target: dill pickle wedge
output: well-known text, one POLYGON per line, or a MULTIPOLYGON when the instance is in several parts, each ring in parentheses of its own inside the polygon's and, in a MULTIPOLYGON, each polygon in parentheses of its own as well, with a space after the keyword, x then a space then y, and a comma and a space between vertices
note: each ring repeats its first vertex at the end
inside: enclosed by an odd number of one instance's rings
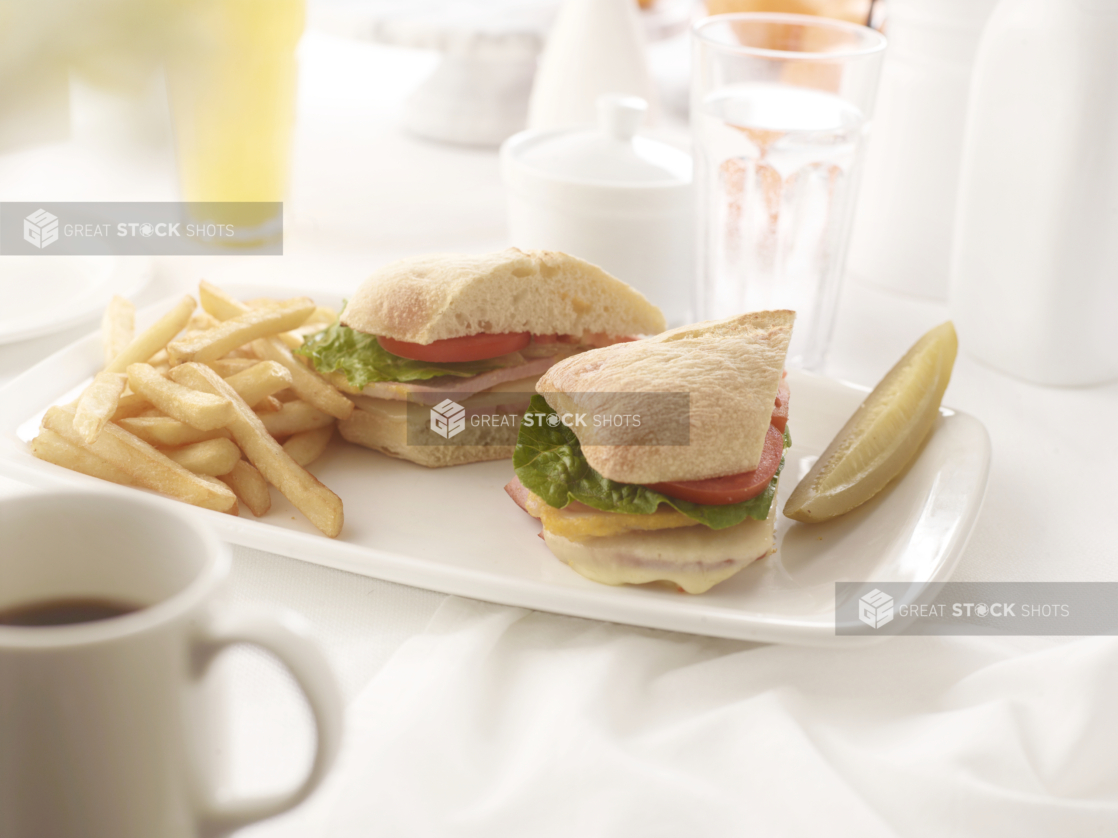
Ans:
POLYGON ((949 382, 957 352, 957 336, 952 323, 948 321, 925 334, 898 362, 866 398, 790 496, 783 510, 787 517, 806 523, 824 522, 848 512, 873 497, 901 472, 917 452, 935 423, 944 392, 949 382))

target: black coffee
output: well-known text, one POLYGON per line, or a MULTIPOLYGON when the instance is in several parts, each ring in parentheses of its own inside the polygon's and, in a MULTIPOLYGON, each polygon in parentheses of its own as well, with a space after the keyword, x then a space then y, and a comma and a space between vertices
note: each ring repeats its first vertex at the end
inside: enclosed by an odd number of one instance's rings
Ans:
POLYGON ((40 627, 68 625, 99 621, 125 615, 140 610, 141 606, 117 601, 95 598, 71 598, 50 600, 24 604, 0 610, 0 626, 40 627))

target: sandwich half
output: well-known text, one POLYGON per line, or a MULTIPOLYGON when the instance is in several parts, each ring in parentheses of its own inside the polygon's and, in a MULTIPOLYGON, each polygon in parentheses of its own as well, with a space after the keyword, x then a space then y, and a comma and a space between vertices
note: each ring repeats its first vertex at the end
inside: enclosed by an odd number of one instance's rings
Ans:
POLYGON ((559 361, 583 351, 660 332, 666 326, 662 313, 638 292, 592 264, 559 252, 507 250, 487 255, 434 255, 405 259, 381 268, 358 289, 336 324, 308 340, 298 351, 354 401, 358 409, 338 426, 342 436, 349 441, 427 466, 445 466, 511 457, 515 440, 515 422, 468 422, 448 437, 432 428, 431 408, 446 408, 467 419, 485 415, 516 416, 523 412, 540 376, 559 361))
POLYGON ((774 543, 775 495, 785 449, 790 442, 787 428, 789 393, 783 369, 795 316, 791 311, 766 311, 680 328, 640 341, 591 350, 553 365, 539 380, 535 396, 521 425, 513 460, 516 477, 505 489, 515 502, 542 523, 542 538, 555 555, 585 577, 607 584, 673 583, 688 593, 702 593, 771 551, 774 543))

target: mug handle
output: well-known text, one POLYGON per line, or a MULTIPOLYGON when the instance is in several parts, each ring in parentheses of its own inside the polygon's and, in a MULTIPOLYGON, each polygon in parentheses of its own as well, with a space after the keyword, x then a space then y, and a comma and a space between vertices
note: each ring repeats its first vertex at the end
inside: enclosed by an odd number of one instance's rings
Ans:
POLYGON ((215 658, 233 644, 245 643, 257 646, 271 653, 285 665, 305 695, 315 720, 317 743, 313 763, 305 780, 292 791, 230 801, 207 800, 199 813, 203 835, 221 835, 247 825, 285 812, 300 804, 317 788, 335 760, 341 743, 344 719, 344 706, 337 682, 320 649, 312 639, 305 621, 291 613, 238 608, 228 612, 215 613, 198 628, 193 641, 192 660, 195 677, 201 678, 215 658))

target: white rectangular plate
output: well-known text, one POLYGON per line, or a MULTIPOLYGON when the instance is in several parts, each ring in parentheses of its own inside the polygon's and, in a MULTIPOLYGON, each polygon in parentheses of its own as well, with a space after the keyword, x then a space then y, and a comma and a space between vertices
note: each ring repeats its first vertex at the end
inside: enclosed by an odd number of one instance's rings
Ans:
MULTIPOLYGON (((947 580, 961 554, 982 504, 990 462, 990 441, 982 423, 965 414, 943 408, 935 430, 910 469, 882 493, 857 510, 830 523, 807 526, 777 515, 777 551, 703 595, 691 596, 660 586, 609 587, 588 581, 557 560, 537 536, 539 525, 508 499, 502 488, 512 475, 511 463, 502 461, 431 470, 336 440, 311 470, 344 500, 345 526, 338 540, 323 537, 274 489, 272 511, 260 520, 243 511, 241 519, 201 509, 193 509, 227 541, 385 580, 495 602, 634 625, 740 639, 815 645, 865 642, 874 638, 834 636, 835 581, 910 582, 916 587, 947 580)), ((0 472, 36 486, 123 493, 143 490, 115 486, 35 459, 27 448, 45 408, 75 396, 101 364, 100 337, 94 333, 47 359, 0 390, 0 472)), ((794 444, 789 450, 777 500, 779 506, 866 395, 863 388, 809 374, 792 372, 790 430, 794 444)), ((241 296, 291 296, 291 289, 232 289, 241 296)), ((137 324, 144 326, 171 306, 167 301, 139 314, 137 324)))

